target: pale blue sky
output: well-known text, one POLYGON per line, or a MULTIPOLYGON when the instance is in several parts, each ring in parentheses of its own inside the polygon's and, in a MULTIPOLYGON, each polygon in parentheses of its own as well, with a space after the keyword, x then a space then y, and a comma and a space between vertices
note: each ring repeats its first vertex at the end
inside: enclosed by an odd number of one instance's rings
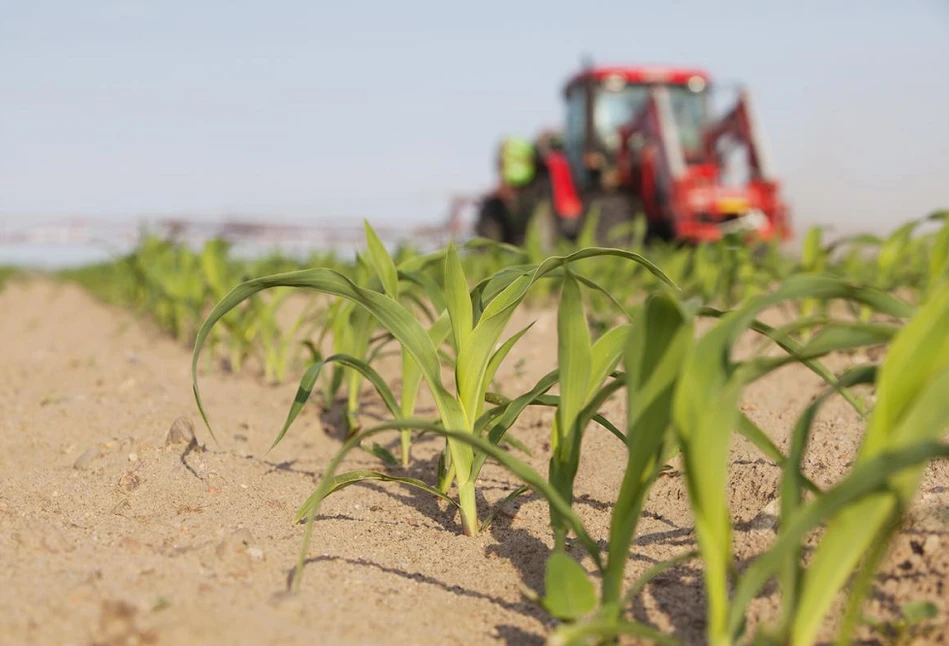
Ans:
POLYGON ((0 23, 0 214, 123 216, 147 213, 241 211, 283 218, 326 217, 427 221, 442 219, 451 193, 482 190, 492 181, 492 153, 497 138, 504 133, 534 134, 540 126, 560 122, 562 84, 586 51, 599 62, 693 64, 706 67, 718 78, 746 82, 757 100, 772 154, 800 223, 831 222, 842 228, 890 228, 897 222, 949 204, 949 6, 948 0, 752 0, 616 2, 573 1, 385 2, 200 2, 127 0, 75 2, 7 2, 0 23))

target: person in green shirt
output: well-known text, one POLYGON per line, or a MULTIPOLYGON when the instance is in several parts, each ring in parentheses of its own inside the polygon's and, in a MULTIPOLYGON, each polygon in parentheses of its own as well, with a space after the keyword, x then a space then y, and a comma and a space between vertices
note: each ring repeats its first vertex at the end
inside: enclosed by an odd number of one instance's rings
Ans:
POLYGON ((534 178, 536 174, 535 149, 533 144, 526 139, 519 137, 507 137, 501 143, 499 161, 501 178, 504 184, 516 188, 521 188, 529 184, 534 178))

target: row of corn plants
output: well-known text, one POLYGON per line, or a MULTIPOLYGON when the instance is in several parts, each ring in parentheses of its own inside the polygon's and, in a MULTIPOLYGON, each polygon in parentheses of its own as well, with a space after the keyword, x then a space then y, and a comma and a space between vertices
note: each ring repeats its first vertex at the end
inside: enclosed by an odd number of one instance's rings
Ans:
POLYGON ((524 250, 478 242, 428 255, 405 253, 393 257, 366 224, 366 252, 349 272, 326 266, 267 275, 239 283, 219 300, 197 331, 192 366, 196 402, 210 431, 198 384, 199 354, 228 316, 265 291, 303 289, 336 298, 324 333, 333 335, 331 355, 312 343, 310 361, 275 445, 288 433, 322 375, 328 374, 328 394, 345 385, 348 437, 295 517, 307 526, 294 584, 298 588, 314 520, 324 499, 337 490, 363 480, 395 481, 427 492, 457 507, 466 536, 484 531, 497 507, 480 516, 475 502, 482 469, 490 459, 508 469, 523 484, 511 496, 533 491, 548 502, 554 548, 548 560, 545 590, 530 595, 561 622, 549 641, 560 644, 602 643, 627 633, 665 644, 676 640, 630 618, 629 607, 654 575, 689 558, 702 561, 707 598, 707 639, 710 644, 731 644, 750 637, 760 643, 812 644, 840 591, 854 579, 839 634, 847 639, 888 541, 917 487, 926 462, 949 455, 939 438, 949 422, 949 412, 938 403, 949 394, 949 346, 937 323, 949 319, 946 252, 947 223, 939 231, 915 238, 899 231, 860 267, 875 266, 872 280, 860 281, 848 257, 838 262, 816 229, 809 234, 800 260, 791 262, 771 249, 755 253, 731 240, 693 250, 646 249, 635 239, 631 249, 599 248, 585 240, 546 256, 528 242, 524 250), (732 528, 725 491, 730 437, 741 433, 781 469, 781 520, 774 544, 739 573, 732 552, 732 528), (683 463, 699 549, 653 567, 629 587, 625 567, 649 490, 668 461, 678 455, 683 463), (800 416, 786 455, 738 407, 744 387, 791 363, 801 363, 827 381, 827 391, 800 416), (614 434, 629 456, 604 550, 575 510, 573 492, 584 434, 594 427, 614 434), (851 472, 834 487, 822 491, 802 474, 802 460, 818 408, 835 395, 848 399, 868 421, 865 436, 851 472), (492 390, 493 377, 530 326, 505 336, 515 310, 552 299, 557 301, 558 366, 527 391, 510 398, 492 390), (412 437, 427 432, 445 439, 437 475, 432 482, 394 475, 385 468, 338 472, 348 453, 380 435, 400 434, 403 466, 410 464, 412 437), (532 406, 555 407, 548 471, 542 475, 517 457, 524 447, 510 432, 523 411, 532 406), (780 583, 781 615, 749 637, 746 624, 746 606, 772 578, 780 583), (887 348, 885 363, 833 374, 821 361, 830 354, 873 346, 887 348), (358 424, 360 388, 367 381, 390 412, 391 420, 366 429, 358 424), (382 347, 392 341, 399 347, 402 390, 397 396, 375 368, 382 347), (759 318, 767 309, 790 304, 801 317, 783 328, 769 327, 759 318), (781 354, 763 352, 738 361, 734 345, 745 335, 757 336, 781 354), (616 395, 626 397, 626 420, 608 420, 599 413, 605 401, 616 395), (594 581, 565 548, 572 535, 594 564, 594 581), (808 569, 801 567, 804 539, 817 529, 824 533, 808 569), (433 418, 418 417, 415 402, 425 386, 438 409, 433 418), (859 404, 853 389, 874 388, 877 402, 871 407, 859 404), (835 317, 832 303, 845 303, 856 316, 835 317), (899 254, 925 257, 910 270, 899 254), (696 323, 711 318, 712 326, 699 336, 696 323), (899 287, 912 290, 912 299, 892 294, 899 287))
MULTIPOLYGON (((162 332, 185 344, 192 345, 199 325, 210 310, 234 285, 254 275, 277 271, 286 271, 302 266, 300 262, 274 255, 251 261, 235 259, 228 242, 218 239, 209 240, 197 252, 184 244, 147 234, 133 251, 112 261, 59 272, 61 278, 80 283, 105 302, 130 308, 149 317, 162 332)), ((313 329, 325 324, 326 308, 311 302, 293 317, 289 326, 282 322, 281 315, 285 310, 291 290, 278 290, 266 296, 252 299, 228 315, 211 339, 214 355, 222 359, 233 373, 242 371, 248 359, 257 358, 265 380, 272 383, 282 382, 305 355, 298 338, 310 336, 313 329)), ((338 267, 342 271, 349 271, 348 264, 327 255, 315 257, 310 261, 338 267)))
MULTIPOLYGON (((645 244, 642 222, 635 223, 625 248, 651 260, 679 287, 681 294, 728 309, 769 290, 793 273, 829 273, 883 289, 915 290, 929 284, 944 263, 948 232, 916 235, 926 221, 916 221, 901 227, 886 239, 870 236, 853 236, 824 243, 822 228, 809 230, 799 260, 780 251, 776 245, 751 246, 731 239, 689 248, 673 245, 645 244)), ((303 262, 274 254, 255 261, 235 260, 226 241, 212 240, 197 252, 175 242, 150 235, 131 253, 115 261, 63 272, 63 276, 80 282, 104 299, 146 313, 163 331, 185 343, 192 343, 199 325, 211 309, 231 288, 248 278, 312 266, 331 267, 362 285, 370 277, 364 256, 347 261, 332 254, 318 254, 303 262)), ((330 307, 312 306, 288 326, 278 324, 288 307, 287 289, 255 297, 228 314, 209 342, 232 371, 241 371, 249 357, 256 357, 268 382, 281 382, 320 357, 324 348, 313 343, 313 335, 334 345, 333 350, 366 359, 390 347, 395 337, 353 304, 330 307), (301 337, 308 341, 306 354, 300 346, 301 337)), ((660 285, 661 280, 638 263, 617 263, 603 256, 578 260, 574 266, 604 290, 590 297, 591 316, 602 330, 616 322, 616 303, 628 308, 660 285)), ((478 251, 461 256, 466 276, 476 283, 504 270, 539 264, 546 256, 533 230, 522 248, 474 243, 464 245, 478 251)), ((351 367, 335 365, 323 378, 322 396, 326 405, 341 404, 347 427, 353 432, 358 428, 359 396, 365 379, 351 367)), ((443 288, 443 275, 411 246, 402 246, 392 254, 397 263, 422 262, 415 274, 426 282, 406 285, 406 298, 426 297, 433 282, 443 288)), ((531 287, 525 306, 546 306, 555 298, 560 286, 555 275, 531 287)), ((554 253, 563 256, 594 246, 595 212, 576 242, 561 241, 554 253)), ((810 301, 800 307, 806 315, 819 315, 810 301)), ((864 307, 858 314, 866 319, 871 312, 864 307)), ((928 220, 944 220, 945 214, 936 214, 928 220)))

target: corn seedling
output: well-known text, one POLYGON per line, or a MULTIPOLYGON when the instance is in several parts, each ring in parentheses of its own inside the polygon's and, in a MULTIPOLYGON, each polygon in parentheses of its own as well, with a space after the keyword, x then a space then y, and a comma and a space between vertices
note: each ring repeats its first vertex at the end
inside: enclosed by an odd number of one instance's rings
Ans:
MULTIPOLYGON (((218 319, 247 298, 265 289, 282 286, 307 288, 349 300, 363 308, 394 336, 416 364, 436 403, 440 427, 474 435, 477 421, 484 411, 485 395, 496 371, 523 331, 519 332, 498 347, 501 336, 515 310, 535 283, 574 261, 601 255, 613 255, 644 264, 657 275, 664 278, 660 270, 640 256, 619 250, 601 249, 582 250, 568 256, 549 258, 531 271, 503 272, 470 290, 456 249, 449 245, 444 263, 445 300, 452 344, 456 351, 455 382, 453 391, 446 387, 441 377, 439 356, 432 338, 412 312, 389 292, 380 292, 360 286, 334 270, 319 268, 255 279, 239 285, 213 309, 198 333, 192 363, 195 397, 204 420, 210 429, 197 389, 197 364, 202 344, 218 319)), ((474 465, 479 465, 470 446, 449 437, 445 455, 445 473, 451 473, 458 492, 458 505, 465 535, 475 535, 479 532, 474 465)), ((315 509, 318 503, 311 500, 307 507, 315 509)), ((383 278, 383 286, 392 284, 392 280, 383 278)))

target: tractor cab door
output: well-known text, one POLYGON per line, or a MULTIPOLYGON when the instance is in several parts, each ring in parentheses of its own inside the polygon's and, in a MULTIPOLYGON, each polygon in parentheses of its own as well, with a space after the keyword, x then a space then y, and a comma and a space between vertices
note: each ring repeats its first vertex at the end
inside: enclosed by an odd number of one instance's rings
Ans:
POLYGON ((598 178, 603 170, 616 165, 620 145, 620 128, 630 123, 645 107, 649 100, 651 85, 644 83, 629 83, 624 78, 617 76, 574 84, 568 90, 566 106, 565 150, 573 174, 582 190, 598 187, 598 178), (597 163, 591 165, 591 158, 599 159, 597 163))

